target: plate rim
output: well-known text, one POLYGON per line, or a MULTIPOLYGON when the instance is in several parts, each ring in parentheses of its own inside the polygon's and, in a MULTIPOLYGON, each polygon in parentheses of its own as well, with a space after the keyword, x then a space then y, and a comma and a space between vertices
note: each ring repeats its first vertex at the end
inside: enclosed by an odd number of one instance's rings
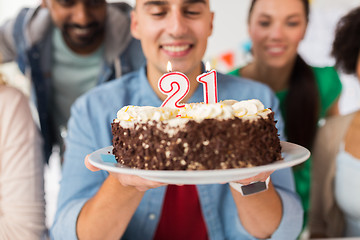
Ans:
POLYGON ((97 150, 90 154, 88 159, 91 164, 103 170, 112 172, 132 175, 136 175, 142 177, 160 178, 168 177, 172 178, 174 177, 178 178, 183 177, 197 177, 195 178, 209 177, 214 175, 219 176, 219 175, 223 176, 231 174, 252 174, 265 171, 273 171, 297 165, 305 161, 309 158, 311 154, 309 150, 304 147, 294 143, 284 141, 280 141, 282 148, 282 154, 289 154, 289 151, 297 151, 303 154, 294 160, 286 161, 286 155, 284 160, 276 161, 276 162, 260 166, 249 167, 243 168, 221 169, 207 170, 149 170, 132 168, 121 165, 122 166, 116 166, 115 163, 106 163, 101 160, 99 161, 92 159, 95 158, 101 159, 100 154, 104 154, 104 151, 112 153, 112 146, 108 146, 97 150))

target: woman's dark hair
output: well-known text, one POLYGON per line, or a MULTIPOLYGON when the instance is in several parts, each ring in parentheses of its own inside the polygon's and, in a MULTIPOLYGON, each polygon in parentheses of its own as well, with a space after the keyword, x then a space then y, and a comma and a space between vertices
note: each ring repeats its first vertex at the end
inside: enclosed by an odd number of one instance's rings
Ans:
POLYGON ((285 128, 288 137, 288 141, 296 143, 311 149, 316 132, 319 115, 319 95, 313 71, 299 55, 297 55, 292 73, 290 77, 289 88, 285 104, 286 113, 285 118, 285 128))
MULTIPOLYGON (((312 68, 297 54, 295 62, 289 81, 289 88, 285 103, 285 130, 287 134, 288 141, 299 144, 308 148, 311 149, 316 133, 319 114, 319 97, 318 90, 314 74, 312 68)), ((309 0, 302 0, 304 7, 307 22, 308 21, 309 15, 309 0)), ((250 7, 248 21, 250 16, 257 0, 252 0, 250 7)))
POLYGON ((335 32, 335 37, 332 48, 332 56, 335 58, 336 62, 335 66, 339 69, 343 70, 345 73, 352 74, 356 73, 356 68, 358 59, 360 52, 360 6, 351 11, 346 15, 340 19, 337 25, 335 32))

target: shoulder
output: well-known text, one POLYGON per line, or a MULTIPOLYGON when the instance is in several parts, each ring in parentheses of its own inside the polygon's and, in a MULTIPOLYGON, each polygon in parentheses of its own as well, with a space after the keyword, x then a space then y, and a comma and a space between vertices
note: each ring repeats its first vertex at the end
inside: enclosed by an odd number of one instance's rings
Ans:
POLYGON ((23 8, 17 16, 14 23, 14 35, 17 42, 21 46, 21 41, 24 41, 24 44, 31 46, 36 43, 37 43, 47 36, 49 32, 48 30, 52 25, 50 13, 48 9, 40 6, 34 8, 23 8))
POLYGON ((325 119, 325 123, 319 130, 319 134, 327 135, 328 136, 329 134, 334 135, 342 135, 343 132, 344 134, 346 130, 350 124, 356 113, 350 113, 352 114, 342 115, 337 115, 328 117, 325 119))
POLYGON ((17 14, 14 18, 6 22, 4 26, 0 27, 3 29, 5 25, 7 29, 10 25, 11 26, 13 30, 22 32, 24 24, 25 25, 29 23, 32 19, 38 15, 37 13, 38 13, 41 8, 39 7, 35 8, 31 8, 25 7, 27 8, 21 8, 17 14))
POLYGON ((0 118, 1 122, 18 122, 16 123, 23 122, 28 122, 28 118, 32 118, 28 99, 21 91, 13 87, 7 86, 0 86, 0 116, 5 116, 2 118, 0 118))
POLYGON ((312 69, 316 78, 317 82, 326 81, 332 81, 330 80, 336 81, 340 81, 338 74, 335 68, 333 67, 327 66, 329 67, 316 67, 312 66, 312 69))
MULTIPOLYGON (((354 117, 356 113, 350 113, 352 114, 343 115, 339 115, 333 116, 326 118, 326 120, 325 124, 323 128, 337 128, 337 126, 347 128, 348 125, 354 117)), ((334 132, 336 132, 335 130, 334 132)))
POLYGON ((128 3, 124 2, 112 2, 114 3, 109 3, 108 5, 109 7, 117 10, 126 14, 129 14, 132 10, 132 8, 128 3))
POLYGON ((109 22, 113 23, 116 19, 130 19, 130 14, 132 10, 132 7, 128 4, 124 2, 116 2, 112 3, 108 3, 107 5, 107 9, 108 19, 109 17, 111 21, 109 22))
POLYGON ((325 124, 321 127, 319 129, 317 133, 316 142, 314 149, 316 150, 317 148, 328 149, 330 152, 334 148, 338 147, 338 145, 343 138, 351 122, 355 115, 355 113, 350 113, 352 114, 344 115, 339 115, 333 116, 326 118, 325 124))
POLYGON ((241 67, 234 69, 227 73, 230 75, 236 76, 240 76, 240 73, 241 67))
MULTIPOLYGON (((47 8, 44 8, 39 5, 40 6, 38 6, 34 8, 22 8, 19 12, 16 18, 16 21, 27 25, 30 21, 33 25, 35 21, 36 22, 35 26, 42 27, 41 22, 44 26, 44 20, 49 20, 50 16, 50 13, 47 8)), ((45 25, 49 25, 49 23, 45 23, 45 25)))
POLYGON ((339 96, 341 94, 342 88, 342 84, 337 72, 334 67, 312 67, 315 77, 317 83, 318 89, 323 107, 327 110, 339 96))
POLYGON ((29 8, 22 8, 15 17, 7 21, 3 24, 1 25, 0 30, 1 30, 1 34, 5 34, 8 39, 9 37, 10 36, 14 36, 12 35, 18 34, 18 35, 23 33, 23 27, 26 23, 26 21, 28 18, 28 12, 31 11, 29 8))
POLYGON ((27 103, 27 97, 19 90, 13 87, 8 86, 4 85, 1 85, 0 88, 0 102, 3 107, 9 107, 18 105, 20 103, 27 103))

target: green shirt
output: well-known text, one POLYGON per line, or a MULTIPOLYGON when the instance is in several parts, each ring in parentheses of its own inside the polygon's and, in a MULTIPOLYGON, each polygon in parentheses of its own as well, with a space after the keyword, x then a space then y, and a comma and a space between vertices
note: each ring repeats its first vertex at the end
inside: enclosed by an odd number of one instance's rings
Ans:
MULTIPOLYGON (((319 120, 327 115, 327 113, 330 108, 340 96, 342 88, 342 84, 336 71, 333 67, 325 67, 321 68, 317 67, 312 67, 319 92, 320 110, 319 116, 319 120)), ((294 167, 293 170, 295 180, 296 188, 297 193, 300 195, 304 209, 304 224, 307 224, 307 219, 309 207, 310 194, 311 178, 311 157, 305 163, 298 167, 294 167)), ((286 126, 285 109, 285 100, 289 89, 285 89, 276 93, 280 103, 280 107, 285 124, 286 126)), ((229 73, 231 75, 240 76, 240 68, 234 70, 229 73)))

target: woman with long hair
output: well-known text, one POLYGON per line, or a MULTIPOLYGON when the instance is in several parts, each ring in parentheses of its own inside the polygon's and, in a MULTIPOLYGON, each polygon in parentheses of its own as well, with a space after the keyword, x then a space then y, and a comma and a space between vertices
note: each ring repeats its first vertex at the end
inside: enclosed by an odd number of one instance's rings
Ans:
MULTIPOLYGON (((280 101, 280 105, 285 124, 285 130, 288 141, 302 145, 311 150, 318 124, 320 118, 338 113, 337 102, 341 92, 341 82, 336 71, 333 67, 325 67, 321 68, 309 66, 298 53, 298 45, 305 36, 309 15, 309 0, 252 0, 250 7, 248 21, 248 30, 252 43, 252 61, 246 65, 231 72, 230 74, 249 78, 266 84, 272 88, 280 101)), ((311 158, 301 165, 293 168, 296 189, 302 200, 304 211, 304 224, 306 224, 309 205, 311 158)))

